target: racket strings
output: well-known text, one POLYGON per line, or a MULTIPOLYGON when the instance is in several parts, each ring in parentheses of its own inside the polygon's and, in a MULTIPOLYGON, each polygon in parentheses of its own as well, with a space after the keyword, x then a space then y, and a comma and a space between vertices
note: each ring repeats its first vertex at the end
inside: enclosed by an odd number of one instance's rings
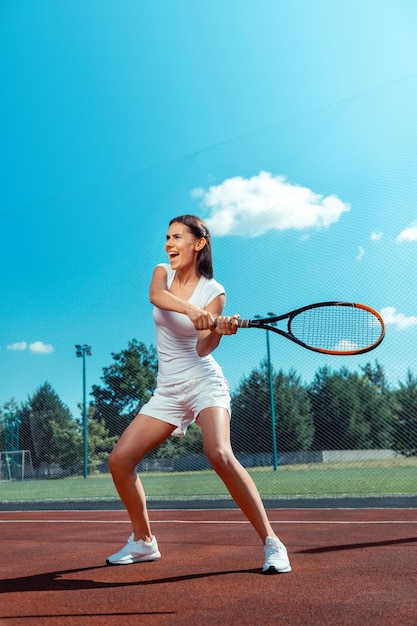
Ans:
POLYGON ((340 306, 323 306, 303 311, 291 319, 289 323, 289 330, 291 334, 304 343, 314 348, 339 353, 347 353, 363 349, 373 345, 380 339, 383 329, 380 321, 371 311, 353 306, 340 306))

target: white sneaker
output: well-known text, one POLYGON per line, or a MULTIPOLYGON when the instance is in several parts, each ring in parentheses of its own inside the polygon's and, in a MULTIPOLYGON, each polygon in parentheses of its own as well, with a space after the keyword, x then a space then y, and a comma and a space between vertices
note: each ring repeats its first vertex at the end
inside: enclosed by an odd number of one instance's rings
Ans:
POLYGON ((108 557, 106 560, 107 565, 123 565, 155 560, 161 557, 161 555, 158 549, 156 538, 153 536, 151 542, 146 542, 142 540, 134 541, 134 534, 132 533, 128 540, 127 544, 118 552, 108 557))
POLYGON ((291 572, 291 567, 286 548, 282 542, 278 538, 272 537, 266 537, 264 548, 265 554, 265 560, 262 571, 265 574, 275 574, 291 572))

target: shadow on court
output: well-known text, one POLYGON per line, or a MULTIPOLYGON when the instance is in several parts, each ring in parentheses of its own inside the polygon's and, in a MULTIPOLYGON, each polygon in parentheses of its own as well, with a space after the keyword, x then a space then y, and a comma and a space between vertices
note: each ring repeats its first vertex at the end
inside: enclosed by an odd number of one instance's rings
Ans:
POLYGON ((333 546, 321 547, 303 550, 300 551, 300 554, 318 554, 322 553, 339 551, 344 550, 351 550, 371 548, 377 548, 385 546, 393 546, 402 544, 413 543, 417 543, 417 537, 412 537, 408 538, 404 538, 385 541, 369 542, 368 543, 339 545, 333 546))
MULTIPOLYGON (((109 567, 105 565, 97 567, 88 567, 50 572, 29 576, 18 577, 0 581, 0 593, 20 593, 36 591, 56 591, 88 589, 96 589, 120 587, 168 584, 176 584, 180 582, 236 574, 251 573, 260 575, 260 569, 216 571, 197 574, 166 577, 159 579, 152 579, 140 581, 122 582, 98 582, 87 578, 75 579, 66 579, 66 576, 74 574, 83 574, 89 571, 95 571, 109 567)), ((139 567, 145 568, 151 564, 142 562, 139 567)))

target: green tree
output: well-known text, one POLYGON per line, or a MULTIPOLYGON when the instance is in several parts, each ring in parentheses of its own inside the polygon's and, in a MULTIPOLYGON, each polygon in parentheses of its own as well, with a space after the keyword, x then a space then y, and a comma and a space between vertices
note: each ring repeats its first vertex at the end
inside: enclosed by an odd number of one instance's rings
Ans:
MULTIPOLYGON (((3 408, 0 407, 0 449, 9 452, 20 450, 20 423, 19 408, 16 401, 13 397, 3 405, 3 408)), ((8 455, 7 458, 3 457, 0 467, 0 480, 5 476, 16 478, 19 476, 19 458, 15 455, 8 455)))
POLYGON ((277 427, 277 445, 280 451, 300 451, 309 450, 313 441, 314 433, 314 422, 311 404, 307 389, 302 385, 300 377, 292 370, 286 376, 281 370, 274 379, 275 408, 277 427))
POLYGON ((232 416, 231 423, 231 435, 233 447, 236 453, 248 453, 271 452, 272 446, 270 403, 267 369, 267 365, 265 361, 258 369, 254 369, 247 378, 242 380, 236 392, 232 394, 231 407, 232 416))
POLYGON ((393 439, 393 447, 407 456, 413 456, 417 455, 417 379, 412 372, 408 370, 405 383, 400 383, 399 388, 395 393, 395 400, 394 413, 396 418, 395 423, 393 439))
MULTIPOLYGON (((116 436, 111 437, 103 419, 98 419, 95 414, 96 412, 96 407, 90 403, 88 414, 88 428, 87 432, 88 440, 88 465, 90 473, 99 470, 102 465, 107 461, 108 456, 115 444, 117 440, 116 436)), ((81 417, 78 424, 80 436, 82 436, 83 426, 81 417)))
POLYGON ((393 396, 387 383, 383 367, 377 361, 373 367, 370 363, 361 368, 363 373, 362 380, 362 385, 359 385, 359 390, 362 406, 363 414, 370 427, 369 435, 370 437, 370 447, 378 449, 391 448, 393 440, 394 423, 393 406, 393 396))
POLYGON ((76 423, 72 418, 70 411, 62 402, 50 384, 45 382, 22 407, 19 413, 21 421, 20 430, 21 447, 31 451, 34 468, 39 470, 41 466, 45 468, 45 475, 51 474, 51 465, 56 464, 68 473, 74 473, 80 465, 82 449, 81 444, 81 439, 76 423))
MULTIPOLYGON (((267 361, 261 363, 260 369, 253 370, 247 379, 243 380, 232 399, 232 442, 236 452, 270 452, 272 448, 272 416, 267 361)), ((312 442, 314 431, 313 418, 310 402, 306 388, 301 384, 300 379, 293 371, 286 375, 281 369, 277 374, 273 373, 274 405, 277 444, 280 451, 295 451, 308 449, 312 442)))
POLYGON ((313 408, 315 432, 312 448, 316 450, 325 449, 342 449, 369 448, 371 443, 370 432, 370 425, 364 416, 358 382, 358 376, 344 368, 338 372, 332 372, 326 366, 318 371, 310 388, 310 396, 313 408))
POLYGON ((381 394, 389 391, 389 388, 386 379, 385 373, 383 367, 376 361, 374 366, 368 362, 365 366, 361 367, 363 374, 370 382, 381 394))
POLYGON ((133 339, 128 345, 127 349, 112 354, 113 362, 110 366, 103 368, 103 374, 101 378, 104 384, 103 386, 94 385, 92 392, 94 399, 95 412, 94 419, 103 420, 110 437, 119 437, 144 403, 149 399, 156 385, 157 367, 157 356, 154 348, 147 349, 143 343, 133 339))
POLYGON ((5 450, 9 445, 7 429, 10 428, 10 417, 13 417, 13 426, 16 430, 15 434, 17 439, 19 439, 20 429, 19 424, 20 420, 18 403, 13 397, 0 408, 0 450, 5 450))

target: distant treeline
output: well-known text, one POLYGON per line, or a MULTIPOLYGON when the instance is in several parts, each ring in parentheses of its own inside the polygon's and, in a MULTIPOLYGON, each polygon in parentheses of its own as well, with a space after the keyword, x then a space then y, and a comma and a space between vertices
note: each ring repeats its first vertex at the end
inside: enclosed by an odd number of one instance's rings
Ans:
MULTIPOLYGON (((356 373, 344 368, 334 371, 326 367, 318 370, 311 385, 303 383, 295 371, 285 373, 281 370, 272 373, 273 404, 271 400, 268 368, 265 360, 244 379, 232 395, 232 417, 231 428, 233 448, 237 454, 271 453, 274 435, 281 452, 360 449, 392 449, 406 455, 417 455, 417 379, 410 370, 396 389, 390 389, 383 368, 378 362, 369 363, 356 373)), ((0 444, 2 450, 16 448, 30 450, 37 475, 47 474, 52 466, 58 466, 64 474, 81 474, 83 455, 83 431, 81 417, 74 418, 49 383, 44 383, 21 407, 12 399, 0 410, 0 444)), ((90 471, 103 467, 114 444, 144 402, 148 400, 156 386, 157 360, 155 349, 133 339, 126 349, 112 355, 112 363, 103 369, 102 385, 93 385, 88 413, 88 458, 90 471)), ((151 454, 150 458, 171 458, 202 453, 200 429, 193 425, 185 438, 171 438, 151 454)))

